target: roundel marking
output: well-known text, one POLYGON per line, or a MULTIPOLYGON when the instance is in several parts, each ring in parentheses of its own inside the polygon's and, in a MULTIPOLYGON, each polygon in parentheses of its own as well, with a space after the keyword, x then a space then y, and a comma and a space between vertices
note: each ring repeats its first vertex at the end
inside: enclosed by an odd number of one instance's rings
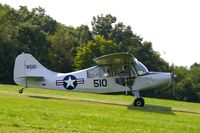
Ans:
POLYGON ((63 80, 63 85, 66 89, 71 90, 75 89, 77 86, 77 81, 76 77, 72 75, 70 75, 66 76, 63 80))

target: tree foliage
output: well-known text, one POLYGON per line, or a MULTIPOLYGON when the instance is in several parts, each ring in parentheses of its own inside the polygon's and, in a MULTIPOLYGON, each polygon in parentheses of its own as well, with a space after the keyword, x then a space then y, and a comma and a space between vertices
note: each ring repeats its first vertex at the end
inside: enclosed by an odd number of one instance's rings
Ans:
POLYGON ((184 67, 176 67, 175 70, 176 77, 175 80, 176 84, 175 85, 176 95, 176 99, 180 100, 189 101, 199 101, 200 103, 200 99, 199 92, 200 92, 199 79, 200 65, 195 63, 195 64, 190 67, 190 69, 188 69, 184 67))
POLYGON ((96 37, 94 40, 90 41, 82 46, 78 48, 77 56, 75 58, 75 65, 76 69, 83 69, 95 65, 93 59, 102 55, 114 53, 118 51, 117 45, 110 40, 107 40, 102 37, 96 37))
POLYGON ((142 38, 133 33, 133 32, 130 26, 126 26, 121 22, 117 23, 117 18, 109 14, 105 16, 103 16, 103 15, 95 17, 93 17, 92 25, 93 33, 96 36, 101 36, 108 40, 112 40, 113 42, 117 44, 118 50, 116 51, 125 52, 129 52, 131 53, 145 64, 150 70, 159 71, 169 71, 169 64, 163 60, 157 52, 153 50, 151 42, 141 42, 143 41, 142 38))
POLYGON ((112 33, 113 28, 112 24, 116 22, 116 17, 113 16, 109 14, 104 17, 103 15, 99 16, 99 14, 97 17, 93 17, 93 21, 91 22, 93 31, 93 34, 96 36, 102 36, 106 39, 109 39, 112 33))

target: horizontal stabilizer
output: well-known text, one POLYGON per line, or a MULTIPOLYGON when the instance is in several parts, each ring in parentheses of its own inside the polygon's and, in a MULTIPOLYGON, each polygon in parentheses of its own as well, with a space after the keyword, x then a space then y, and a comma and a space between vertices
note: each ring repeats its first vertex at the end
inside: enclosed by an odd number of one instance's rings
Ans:
POLYGON ((25 79, 39 81, 43 81, 44 79, 44 77, 40 76, 21 76, 23 77, 18 77, 18 79, 25 79))

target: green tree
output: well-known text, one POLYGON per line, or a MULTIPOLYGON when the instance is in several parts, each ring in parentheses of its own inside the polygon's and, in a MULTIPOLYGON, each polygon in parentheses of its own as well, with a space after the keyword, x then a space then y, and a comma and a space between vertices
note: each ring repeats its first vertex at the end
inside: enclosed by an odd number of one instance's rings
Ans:
POLYGON ((13 71, 14 63, 16 55, 16 47, 15 42, 8 41, 4 41, 0 40, 0 83, 4 83, 9 84, 13 83, 13 71))
POLYGON ((128 52, 132 53, 135 57, 142 61, 149 69, 149 70, 156 71, 169 71, 169 64, 163 60, 160 56, 158 52, 154 51, 152 47, 152 43, 150 42, 144 41, 146 42, 142 42, 142 38, 134 34, 130 26, 126 26, 122 23, 116 23, 117 19, 113 16, 109 14, 105 16, 103 16, 103 15, 95 17, 93 17, 92 26, 93 31, 91 32, 96 36, 102 36, 106 39, 111 40, 115 43, 117 44, 118 50, 118 51, 123 52, 128 52))
POLYGON ((77 39, 79 43, 79 45, 86 44, 88 41, 93 40, 93 37, 91 32, 88 26, 86 25, 82 25, 78 27, 75 29, 75 33, 77 34, 75 34, 77 39))
POLYGON ((104 17, 102 13, 99 17, 99 14, 97 17, 93 17, 93 21, 91 22, 92 26, 93 35, 98 36, 102 36, 106 39, 109 39, 111 35, 111 33, 113 29, 113 28, 112 24, 116 22, 116 17, 113 16, 109 14, 104 17))
POLYGON ((18 23, 18 16, 16 11, 12 8, 11 8, 7 5, 1 5, 0 3, 0 83, 13 83, 13 79, 12 77, 14 62, 16 55, 16 50, 17 48, 15 44, 16 42, 17 41, 13 40, 13 36, 15 36, 17 32, 17 29, 15 25, 19 24, 18 23))
POLYGON ((49 16, 45 14, 45 10, 44 9, 40 7, 36 8, 34 8, 30 11, 28 10, 26 6, 20 6, 20 8, 17 13, 20 18, 21 23, 25 23, 31 25, 35 25, 36 27, 36 25, 42 29, 40 30, 42 30, 46 33, 50 34, 54 34, 56 31, 58 23, 49 16))
POLYGON ((184 67, 175 67, 175 71, 176 77, 175 76, 176 87, 175 85, 176 91, 176 99, 180 100, 197 102, 200 101, 197 89, 198 83, 198 77, 195 76, 198 75, 198 70, 195 70, 197 66, 195 64, 189 69, 188 69, 184 67), (196 81, 194 80, 197 79, 196 81))
POLYGON ((199 99, 199 97, 194 88, 193 83, 192 85, 192 80, 188 78, 186 80, 182 81, 182 88, 184 89, 183 96, 184 96, 183 99, 184 101, 195 102, 196 100, 196 103, 199 99))
POLYGON ((77 39, 76 38, 75 33, 75 29, 72 27, 67 27, 63 25, 59 25, 57 31, 54 35, 49 36, 48 39, 50 42, 51 44, 50 51, 49 55, 50 53, 51 66, 52 70, 56 71, 65 72, 69 72, 73 70, 73 57, 76 51, 76 48, 79 44, 77 39))
POLYGON ((137 49, 141 44, 142 39, 138 36, 134 35, 132 30, 130 26, 126 26, 122 23, 116 23, 114 27, 112 33, 111 31, 111 35, 110 39, 114 41, 114 42, 118 44, 119 50, 122 52, 131 52, 130 49, 135 48, 133 49, 137 49))
POLYGON ((115 22, 117 21, 116 17, 113 16, 109 14, 104 16, 102 15, 95 17, 93 17, 92 26, 92 32, 94 36, 101 36, 105 38, 106 39, 111 40, 117 44, 121 52, 127 52, 130 46, 135 47, 139 46, 137 45, 142 43, 139 42, 143 41, 138 36, 134 35, 130 26, 125 26, 122 22, 118 23, 115 22), (138 39, 137 41, 135 40, 138 39))
POLYGON ((83 69, 95 65, 95 61, 94 63, 93 59, 102 55, 109 54, 113 53, 118 51, 118 49, 117 45, 110 40, 107 40, 102 37, 96 37, 95 40, 90 41, 86 44, 78 48, 77 54, 75 58, 75 68, 79 70, 79 69, 83 69))
POLYGON ((64 72, 68 72, 73 71, 74 58, 76 55, 77 51, 77 47, 82 46, 80 45, 86 44, 89 40, 93 40, 92 34, 90 31, 88 26, 84 25, 82 25, 76 28, 64 26, 65 25, 59 25, 57 31, 54 35, 51 36, 50 35, 48 40, 51 42, 51 46, 50 57, 52 63, 51 63, 53 70, 58 71, 64 72))
POLYGON ((200 64, 194 63, 190 68, 191 75, 190 73, 192 81, 194 86, 194 88, 199 89, 200 89, 200 64))
POLYGON ((45 63, 44 65, 46 65, 48 64, 48 60, 47 62, 49 48, 50 46, 48 41, 47 40, 46 35, 43 30, 40 29, 40 27, 33 25, 22 25, 24 26, 20 26, 20 28, 18 32, 18 36, 16 37, 17 43, 18 54, 24 52, 29 53, 36 57, 41 61, 45 63))
POLYGON ((22 52, 27 52, 33 54, 33 56, 37 57, 43 64, 48 66, 49 62, 48 62, 49 42, 47 39, 48 34, 50 34, 54 33, 57 25, 57 22, 52 19, 44 14, 44 10, 40 8, 35 8, 31 11, 28 10, 27 7, 21 6, 19 10, 15 10, 6 5, 0 5, 0 50, 1 57, 0 70, 1 74, 0 78, 0 82, 3 83, 13 83, 13 78, 12 74, 13 74, 14 61, 17 55, 22 52), (49 30, 48 27, 52 27, 49 30))
POLYGON ((9 41, 13 38, 12 37, 16 35, 17 31, 17 27, 19 23, 19 17, 16 10, 15 10, 7 5, 4 5, 4 6, 0 4, 0 38, 1 40, 5 40, 9 41))

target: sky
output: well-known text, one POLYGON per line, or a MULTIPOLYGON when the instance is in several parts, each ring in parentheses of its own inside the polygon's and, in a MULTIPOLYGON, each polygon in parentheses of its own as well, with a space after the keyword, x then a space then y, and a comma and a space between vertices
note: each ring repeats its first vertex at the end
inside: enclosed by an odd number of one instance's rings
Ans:
POLYGON ((46 14, 50 16, 57 21, 68 26, 72 26, 76 27, 85 24, 91 26, 92 17, 103 14, 110 14, 117 17, 117 22, 123 22, 126 26, 130 25, 134 33, 142 37, 144 41, 148 41, 152 42, 154 50, 160 53, 161 57, 165 60, 170 64, 174 63, 175 65, 179 66, 183 66, 190 67, 194 62, 200 63, 200 19, 199 15, 200 11, 200 0, 55 0, 0 0, 0 4, 7 4, 16 9, 18 9, 20 5, 22 6, 26 6, 30 9, 34 8, 39 6, 45 9, 46 14))

